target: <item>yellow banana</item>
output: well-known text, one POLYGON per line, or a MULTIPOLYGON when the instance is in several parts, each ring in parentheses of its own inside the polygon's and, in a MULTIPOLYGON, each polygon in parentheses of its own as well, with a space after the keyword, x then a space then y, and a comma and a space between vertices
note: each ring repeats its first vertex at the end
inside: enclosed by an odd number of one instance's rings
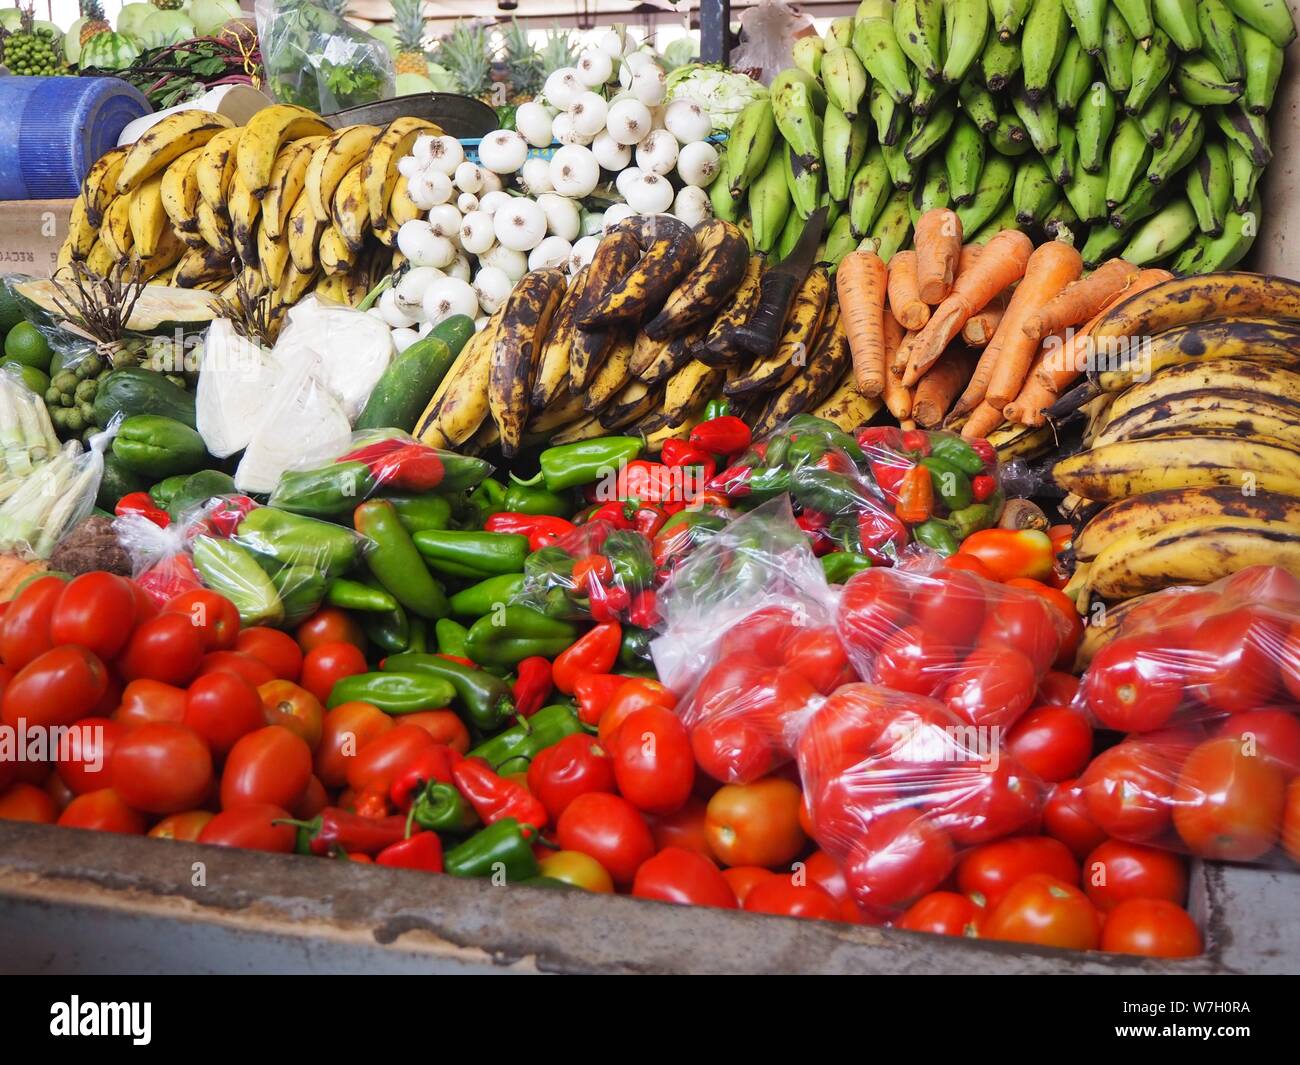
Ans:
POLYGON ((262 199, 268 190, 275 161, 284 142, 311 136, 324 136, 332 133, 332 128, 314 112, 296 105, 276 104, 256 112, 241 131, 236 156, 236 164, 246 186, 255 198, 262 199))
POLYGON ((400 117, 390 122, 374 143, 373 149, 368 153, 363 164, 362 187, 372 229, 381 229, 388 213, 389 204, 398 176, 398 162, 408 154, 417 137, 422 133, 441 135, 442 129, 429 121, 411 117, 400 117))
POLYGON ((177 263, 173 275, 173 282, 177 287, 188 288, 196 288, 218 280, 223 282, 231 277, 229 258, 221 256, 218 252, 206 246, 200 249, 191 248, 185 252, 177 263))
POLYGON ((173 162, 163 173, 160 194, 163 206, 173 227, 184 233, 197 233, 197 221, 196 212, 199 194, 195 170, 197 163, 203 152, 203 148, 195 148, 173 162))
POLYGON ((311 205, 306 189, 303 190, 291 211, 287 227, 289 253, 294 265, 300 273, 308 273, 314 270, 318 262, 318 249, 321 237, 325 230, 325 224, 317 219, 311 205))
POLYGON ((110 149, 93 164, 82 181, 82 193, 85 197, 87 216, 91 225, 97 229, 102 223, 104 211, 113 197, 117 196, 116 185, 129 151, 129 145, 110 149))
POLYGON ((111 270, 116 260, 109 248, 101 239, 97 239, 87 256, 86 267, 96 277, 106 277, 111 270))
POLYGON ((393 229, 395 238, 396 229, 406 222, 423 217, 423 214, 410 198, 408 180, 404 175, 400 175, 393 189, 388 207, 388 226, 393 229))
POLYGON ((851 366, 832 393, 811 411, 814 416, 827 419, 846 431, 851 431, 869 423, 884 405, 880 399, 863 396, 858 390, 854 373, 851 366))
POLYGON ((231 224, 233 242, 242 261, 246 264, 254 264, 258 261, 257 256, 255 229, 262 207, 262 201, 258 200, 244 184, 242 176, 237 171, 232 181, 227 202, 227 206, 231 224))
POLYGON ((379 133, 376 127, 364 124, 345 127, 327 138, 315 148, 306 173, 304 190, 317 220, 325 223, 331 220, 330 206, 335 189, 351 169, 364 161, 379 133))
POLYGON ((362 248, 370 231, 370 221, 362 186, 362 164, 357 164, 343 179, 336 188, 332 204, 332 217, 335 226, 349 247, 355 252, 362 248))
POLYGON ((336 227, 331 224, 326 226, 320 238, 317 249, 320 267, 328 274, 334 274, 346 272, 354 265, 357 253, 352 249, 336 227))
POLYGON ((310 163, 314 149, 323 141, 324 137, 308 137, 287 143, 281 149, 272 167, 267 190, 262 200, 262 211, 269 224, 269 236, 276 239, 284 232, 291 209, 304 188, 307 169, 310 163))
POLYGON ((147 281, 174 267, 185 252, 185 246, 175 234, 170 227, 165 226, 159 236, 150 255, 146 256, 140 254, 138 243, 132 254, 139 263, 141 279, 147 281))
POLYGON ((205 200, 201 200, 196 211, 200 235, 208 246, 228 259, 236 254, 229 220, 223 211, 217 211, 205 200))
POLYGON ((631 379, 630 363, 635 341, 635 335, 626 330, 618 330, 608 355, 588 384, 582 395, 584 410, 590 413, 598 413, 617 396, 631 379))
POLYGON ((90 223, 85 194, 83 192, 74 199, 69 218, 68 234, 63 247, 67 249, 67 258, 82 261, 87 259, 99 236, 97 225, 90 223))
POLYGON ((209 141, 195 165, 195 177, 201 199, 215 210, 224 210, 230 186, 236 171, 235 154, 241 131, 237 129, 223 130, 209 141))
POLYGON ((119 196, 109 204, 99 231, 100 238, 107 250, 112 261, 117 262, 127 259, 133 247, 133 236, 130 224, 130 209, 132 197, 128 194, 119 196))
POLYGON ((256 243, 257 247, 257 262, 272 287, 278 287, 286 265, 289 260, 289 247, 287 235, 283 235, 278 239, 271 238, 267 233, 265 223, 267 218, 263 217, 257 229, 256 243))
POLYGON ((161 193, 162 175, 158 174, 146 180, 129 196, 129 221, 133 238, 133 250, 140 259, 149 259, 157 251, 163 232, 169 231, 169 220, 162 204, 161 193))
POLYGON ((166 116, 149 128, 129 149, 116 181, 116 192, 121 195, 132 191, 145 181, 194 148, 205 145, 219 133, 230 131, 233 127, 231 120, 216 112, 187 109, 166 116))

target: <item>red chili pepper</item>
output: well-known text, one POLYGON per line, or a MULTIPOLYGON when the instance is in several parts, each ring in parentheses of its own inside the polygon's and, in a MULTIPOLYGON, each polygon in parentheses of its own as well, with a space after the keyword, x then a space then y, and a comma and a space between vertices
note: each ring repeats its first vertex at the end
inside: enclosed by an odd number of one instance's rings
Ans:
POLYGON ((685 500, 680 500, 662 503, 665 515, 669 517, 687 508, 687 504, 685 500))
POLYGON ((857 437, 859 445, 865 449, 878 449, 899 450, 902 445, 902 431, 895 426, 877 426, 862 428, 857 437))
POLYGON ((588 584, 588 594, 591 614, 594 621, 601 623, 618 621, 621 612, 627 609, 630 603, 630 594, 626 589, 616 585, 610 585, 592 579, 588 584))
POLYGON ((982 502, 988 499, 997 489, 997 482, 995 478, 986 474, 979 474, 971 479, 972 496, 976 502, 982 502))
POLYGON ((928 456, 930 452, 930 443, 928 434, 923 430, 915 429, 902 432, 902 447, 905 451, 918 453, 922 456, 928 456))
POLYGON ((553 544, 563 537, 574 531, 576 527, 573 523, 563 518, 547 515, 533 515, 516 512, 501 512, 490 516, 484 524, 485 531, 497 533, 507 533, 524 535, 529 538, 530 550, 534 551, 553 544))
POLYGON ((474 669, 478 668, 477 664, 467 657, 441 653, 437 653, 437 657, 474 669))
POLYGON ((996 449, 987 439, 981 438, 976 438, 967 441, 968 444, 987 465, 993 465, 997 460, 997 454, 996 449))
POLYGON ((856 475, 857 469, 852 460, 845 452, 837 450, 827 450, 817 458, 814 464, 816 468, 851 476, 856 475))
POLYGON ((711 453, 729 455, 748 448, 752 439, 752 434, 748 425, 740 418, 733 415, 724 415, 701 422, 692 429, 688 439, 690 443, 711 453))
POLYGON ((607 503, 596 509, 588 518, 588 524, 605 521, 617 529, 628 529, 632 527, 632 521, 627 503, 622 500, 616 500, 607 503))
POLYGON ((380 781, 374 781, 366 786, 355 798, 354 811, 359 817, 371 819, 381 819, 389 816, 390 812, 387 790, 380 781))
POLYGON ((682 498, 680 482, 672 468, 660 462, 639 459, 629 462, 619 470, 616 481, 617 496, 624 501, 634 499, 644 502, 661 502, 682 498))
POLYGON ((435 873, 442 873, 444 869, 442 844, 437 832, 425 831, 392 844, 379 853, 374 860, 377 865, 435 873))
POLYGON ((830 537, 825 534, 826 523, 825 516, 811 511, 812 517, 807 513, 801 515, 796 518, 796 524, 808 534, 813 551, 818 557, 829 552, 834 549, 834 544, 830 537))
POLYGON ((752 465, 734 465, 725 469, 713 477, 705 486, 706 491, 717 491, 731 498, 740 498, 750 494, 749 480, 752 473, 752 465))
POLYGON ((869 459, 869 468, 872 476, 888 501, 896 501, 903 479, 909 470, 916 466, 900 454, 890 453, 887 459, 873 457, 869 459))
POLYGON ((631 600, 627 614, 629 623, 635 626, 645 628, 653 627, 660 620, 660 616, 656 593, 654 589, 647 588, 637 593, 631 600))
POLYGON ((932 516, 934 505, 934 491, 930 471, 924 466, 916 466, 907 471, 899 487, 898 501, 895 507, 895 513, 900 519, 908 524, 918 524, 927 520, 932 516))
POLYGON ((389 788, 389 798, 397 809, 405 811, 430 782, 451 783, 453 766, 463 757, 447 744, 437 744, 431 747, 421 749, 398 773, 389 788))
POLYGON ((310 847, 313 854, 324 856, 339 850, 375 855, 395 842, 403 839, 406 831, 406 817, 398 815, 373 818, 360 816, 337 807, 326 807, 315 819, 298 825, 311 828, 310 847))
POLYGON ((577 681, 574 693, 578 708, 578 714, 580 721, 589 726, 597 725, 619 688, 633 678, 616 674, 589 673, 580 676, 577 681))
POLYGON ((366 462, 377 484, 387 488, 419 493, 432 491, 440 485, 445 475, 445 467, 437 453, 433 449, 421 444, 406 444, 374 459, 366 462))
POLYGON ((700 465, 715 461, 709 452, 681 439, 671 438, 664 441, 661 450, 661 461, 671 467, 678 467, 700 465))
POLYGON ((555 658, 552 667, 552 681, 557 689, 567 695, 573 695, 577 678, 582 673, 608 673, 617 660, 622 640, 622 630, 618 622, 611 621, 596 625, 555 658))
POLYGON ((547 658, 540 656, 531 656, 520 661, 516 667, 517 678, 512 689, 512 694, 516 712, 524 718, 528 718, 542 708, 552 689, 552 666, 547 658))
POLYGON ((858 516, 859 537, 863 552, 875 562, 887 562, 908 540, 908 531, 906 525, 895 515, 879 508, 869 507, 863 509, 858 516))
POLYGON ((147 491, 139 491, 126 494, 119 499, 114 509, 114 513, 118 516, 137 515, 145 518, 161 528, 167 528, 172 520, 166 511, 156 506, 147 491))
POLYGON ((380 440, 353 450, 335 459, 335 463, 360 462, 368 464, 372 461, 406 446, 407 442, 400 437, 393 437, 380 440))
POLYGON ((652 539, 667 521, 669 516, 662 506, 655 504, 645 504, 638 507, 633 517, 633 529, 647 539, 652 539))
POLYGON ((519 782, 499 776, 482 758, 463 759, 454 769, 454 785, 473 808, 485 826, 508 817, 514 817, 521 824, 531 825, 539 829, 547 825, 548 817, 544 806, 519 782))
POLYGON ((257 503, 248 496, 236 495, 223 498, 205 517, 204 521, 195 524, 196 534, 207 530, 214 536, 227 538, 233 535, 240 523, 247 514, 258 507, 257 503))

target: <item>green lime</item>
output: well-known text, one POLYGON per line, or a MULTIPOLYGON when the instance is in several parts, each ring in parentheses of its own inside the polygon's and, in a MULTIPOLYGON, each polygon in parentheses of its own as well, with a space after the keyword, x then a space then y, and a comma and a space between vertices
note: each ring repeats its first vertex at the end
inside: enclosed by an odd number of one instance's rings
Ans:
POLYGON ((35 393, 43 396, 50 387, 50 377, 38 367, 27 365, 14 359, 7 358, 0 361, 0 367, 11 366, 17 367, 20 376, 24 384, 35 393))
POLYGON ((52 352, 45 338, 35 326, 27 322, 21 322, 10 330, 5 340, 4 351, 5 357, 45 371, 49 368, 52 352))
POLYGON ((24 320, 21 304, 5 284, 0 283, 0 334, 5 333, 24 320))

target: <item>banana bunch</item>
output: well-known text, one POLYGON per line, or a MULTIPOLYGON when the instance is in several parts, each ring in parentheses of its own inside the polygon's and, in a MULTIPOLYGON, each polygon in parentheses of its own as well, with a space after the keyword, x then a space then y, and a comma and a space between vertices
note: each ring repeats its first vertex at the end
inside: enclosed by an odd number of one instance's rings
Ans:
POLYGON ((60 252, 60 265, 79 259, 100 275, 122 260, 138 263, 143 277, 152 284, 199 288, 231 297, 239 286, 255 296, 267 296, 273 312, 291 305, 311 290, 342 305, 357 306, 375 283, 392 269, 397 227, 416 210, 407 201, 397 165, 421 132, 441 132, 426 120, 399 117, 383 129, 360 124, 336 130, 312 111, 294 105, 276 104, 259 111, 241 128, 217 113, 181 110, 161 120, 130 146, 112 149, 93 165, 74 204, 68 236, 60 252))
POLYGON ((1247 254, 1259 229, 1258 180, 1271 158, 1267 118, 1279 85, 1284 48, 1296 34, 1288 5, 1275 0, 862 0, 853 19, 837 19, 828 38, 801 37, 792 49, 795 66, 773 80, 770 96, 743 111, 729 137, 725 181, 714 188, 715 212, 734 221, 748 210, 756 250, 779 257, 791 248, 807 215, 824 203, 830 208, 823 258, 832 266, 868 238, 883 258, 908 245, 915 220, 930 207, 952 207, 960 216, 966 241, 982 243, 1004 227, 1079 243, 1088 268, 1117 255, 1139 266, 1163 265, 1183 275, 1229 269, 1247 254))
POLYGON ((657 451, 668 438, 686 438, 710 400, 726 396, 760 435, 794 414, 814 411, 850 429, 865 423, 881 406, 856 392, 846 331, 840 323, 827 268, 815 267, 797 294, 775 354, 757 361, 742 351, 735 338, 758 304, 765 257, 752 254, 740 226, 716 217, 692 227, 666 216, 634 216, 613 227, 601 241, 590 264, 567 281, 559 270, 541 269, 527 273, 504 303, 462 351, 418 422, 415 433, 430 446, 478 449, 496 445, 509 457, 525 446, 570 442, 617 432, 644 436, 649 451, 657 451))
POLYGON ((1117 602, 1177 584, 1205 584, 1258 562, 1281 565, 1300 575, 1300 283, 1250 274, 1219 273, 1171 280, 1118 305, 1098 326, 1099 337, 1151 337, 1150 351, 1134 348, 1129 366, 1094 375, 1093 383, 1110 401, 1094 412, 1086 450, 1057 461, 1052 475, 1070 495, 1064 508, 1079 526, 1073 541, 1081 592, 1117 602))

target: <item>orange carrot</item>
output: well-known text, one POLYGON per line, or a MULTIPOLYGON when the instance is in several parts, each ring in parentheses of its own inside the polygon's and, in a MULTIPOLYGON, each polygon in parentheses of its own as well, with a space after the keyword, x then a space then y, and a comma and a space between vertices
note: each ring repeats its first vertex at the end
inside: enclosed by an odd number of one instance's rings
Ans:
POLYGON ((1038 348, 1038 342, 1027 337, 1023 325, 1029 315, 1035 313, 1072 281, 1078 278, 1082 270, 1082 257, 1076 248, 1062 241, 1052 240, 1041 245, 1029 258, 1024 276, 1008 304, 1003 320, 985 352, 997 352, 997 361, 988 385, 985 401, 1000 410, 1018 395, 1038 348))
MULTIPOLYGON (((900 422, 911 417, 913 397, 911 389, 902 384, 900 378, 892 373, 885 373, 882 397, 888 410, 900 422)), ((892 359, 895 353, 905 342, 903 329, 890 312, 886 312, 883 319, 884 344, 887 358, 892 359)))
POLYGON ((907 332, 891 357, 888 369, 891 375, 901 380, 905 370, 913 341, 918 334, 914 332, 907 332))
POLYGON ((917 289, 916 256, 914 250, 898 251, 891 259, 888 265, 888 296, 890 310, 901 325, 908 330, 919 330, 930 317, 930 308, 920 297, 917 289))
POLYGON ((981 310, 1006 288, 1021 277, 1033 248, 1031 240, 1018 230, 1005 230, 992 237, 974 263, 955 280, 952 291, 936 309, 912 346, 907 371, 903 379, 905 384, 914 384, 941 355, 949 343, 955 338, 969 318, 981 310))
POLYGON ((1049 386, 1040 372, 1046 359, 1050 357, 1051 352, 1046 345, 1039 353, 1023 386, 1016 398, 1004 407, 1003 413, 1006 420, 1031 427, 1041 426, 1045 419, 1043 411, 1059 398, 1059 392, 1049 386))
POLYGON ((940 304, 949 294, 957 275, 963 235, 961 221, 955 212, 947 208, 933 208, 920 216, 916 223, 913 242, 914 246, 918 293, 921 299, 932 306, 940 304))
POLYGON ((966 244, 961 247, 957 271, 958 278, 975 263, 984 249, 982 245, 974 244, 966 244))
POLYGON ((974 439, 986 437, 988 433, 997 428, 1004 420, 1002 411, 987 402, 983 402, 975 408, 961 430, 962 437, 966 439, 974 439))
POLYGON ((884 322, 887 287, 887 267, 877 254, 869 251, 855 251, 842 259, 836 273, 836 283, 843 323, 850 345, 855 375, 859 390, 864 396, 873 397, 880 396, 886 387, 887 363, 884 339, 884 322))
POLYGON ((981 354, 963 392, 952 409, 951 416, 956 417, 967 413, 977 407, 984 399, 993 370, 997 360, 997 352, 986 348, 981 354))
POLYGON ((962 328, 961 335, 963 342, 972 347, 983 348, 989 343, 1000 322, 1005 309, 1005 297, 1000 295, 982 310, 971 317, 962 328))
POLYGON ((923 427, 932 428, 939 426, 958 393, 969 379, 974 363, 972 355, 964 349, 953 349, 946 352, 919 382, 915 389, 912 412, 917 422, 923 427))
POLYGON ((1138 272, 1138 268, 1122 259, 1117 258, 1106 261, 1088 276, 1074 281, 1028 316, 1022 326, 1026 336, 1035 341, 1067 327, 1080 325, 1093 317, 1129 284, 1138 272))

